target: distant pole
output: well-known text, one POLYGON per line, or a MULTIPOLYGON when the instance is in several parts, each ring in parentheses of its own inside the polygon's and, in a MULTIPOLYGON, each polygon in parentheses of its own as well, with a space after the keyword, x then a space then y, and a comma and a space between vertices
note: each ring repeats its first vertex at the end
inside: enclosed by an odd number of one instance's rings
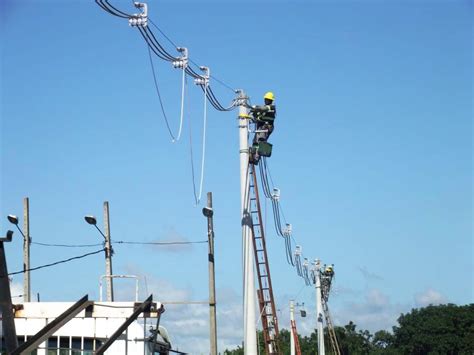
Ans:
POLYGON ((10 242, 13 234, 10 230, 7 234, 7 238, 0 238, 0 308, 2 315, 2 323, 3 335, 5 339, 6 350, 8 354, 12 352, 18 347, 18 342, 14 320, 13 308, 11 300, 10 280, 8 276, 7 264, 6 259, 4 246, 4 242, 10 242))
POLYGON ((295 336, 293 327, 294 315, 294 301, 292 300, 290 300, 290 353, 291 355, 295 355, 295 347, 294 336, 295 336))
POLYGON ((249 151, 248 136, 249 132, 248 127, 248 110, 245 105, 247 97, 242 89, 239 93, 240 104, 239 111, 240 174, 241 182, 241 215, 244 271, 244 355, 257 355, 256 317, 255 285, 253 261, 254 256, 251 232, 251 218, 249 214, 249 199, 248 195, 249 187, 249 151))
POLYGON ((24 273, 24 302, 31 302, 31 292, 30 285, 31 287, 30 275, 30 271, 28 271, 30 268, 30 247, 31 241, 29 227, 29 198, 25 196, 24 201, 24 230, 23 256, 24 262, 23 261, 24 273))
POLYGON ((318 347, 318 355, 325 355, 324 337, 323 328, 323 321, 321 291, 320 268, 320 260, 316 258, 314 266, 315 283, 316 295, 316 305, 317 325, 318 347))
POLYGON ((113 251, 111 245, 110 231, 109 208, 109 203, 105 200, 104 205, 104 218, 105 240, 106 267, 106 272, 107 302, 114 302, 113 288, 112 269, 112 255, 113 251))
POLYGON ((208 254, 209 282, 209 296, 210 318, 210 355, 217 355, 217 337, 216 314, 216 306, 215 283, 215 276, 214 253, 214 241, 213 218, 212 197, 212 193, 208 191, 207 196, 207 210, 205 209, 203 210, 204 214, 207 218, 208 226, 208 254))

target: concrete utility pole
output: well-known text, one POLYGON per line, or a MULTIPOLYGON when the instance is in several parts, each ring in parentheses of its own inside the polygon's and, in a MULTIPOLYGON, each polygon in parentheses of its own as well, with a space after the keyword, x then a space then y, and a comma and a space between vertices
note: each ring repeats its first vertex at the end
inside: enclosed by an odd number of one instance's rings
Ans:
POLYGON ((23 252, 24 266, 24 292, 23 298, 24 296, 24 302, 31 302, 31 290, 30 271, 26 271, 30 269, 30 247, 31 241, 29 227, 29 198, 25 197, 23 202, 24 202, 24 236, 23 252))
POLYGON ((107 291, 106 293, 108 302, 113 302, 114 300, 113 290, 112 265, 112 259, 111 261, 113 251, 111 245, 110 231, 109 210, 109 205, 108 201, 105 201, 103 207, 104 205, 104 222, 105 240, 106 272, 106 278, 107 276, 106 283, 107 291))
POLYGON ((320 272, 320 260, 316 258, 314 265, 315 284, 316 294, 316 306, 317 324, 318 346, 318 355, 325 355, 324 337, 323 328, 323 324, 322 301, 321 287, 320 272))
POLYGON ((212 193, 208 191, 207 198, 207 207, 203 208, 203 214, 207 217, 208 227, 208 254, 209 282, 209 296, 210 318, 210 355, 217 355, 217 338, 216 315, 216 306, 215 283, 214 249, 214 241, 213 218, 212 197, 212 193))
POLYGON ((240 90, 239 95, 240 102, 239 111, 239 131, 240 153, 241 200, 241 218, 242 228, 244 283, 244 355, 257 355, 256 318, 255 285, 253 260, 254 256, 251 229, 251 217, 249 213, 249 198, 248 194, 249 188, 249 172, 248 168, 249 160, 249 151, 248 136, 249 132, 248 125, 248 108, 245 106, 247 98, 243 90, 240 90))
POLYGON ((294 315, 294 301, 292 300, 290 300, 290 353, 291 355, 295 355, 295 347, 294 336, 295 336, 293 327, 294 315))

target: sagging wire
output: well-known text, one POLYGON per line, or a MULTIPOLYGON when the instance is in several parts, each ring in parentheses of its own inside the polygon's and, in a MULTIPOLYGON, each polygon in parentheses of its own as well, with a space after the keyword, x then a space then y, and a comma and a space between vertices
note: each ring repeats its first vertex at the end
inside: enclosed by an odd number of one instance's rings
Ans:
POLYGON ((169 121, 165 110, 158 83, 152 58, 150 50, 150 46, 147 46, 148 50, 149 58, 152 70, 155 87, 157 95, 158 96, 161 109, 167 128, 169 134, 173 142, 174 142, 176 138, 175 137, 170 127, 169 121))
POLYGON ((133 16, 119 10, 109 3, 108 0, 95 0, 96 3, 103 9, 109 13, 115 16, 123 18, 129 18, 133 16))
MULTIPOLYGON (((69 258, 67 259, 58 261, 53 263, 47 264, 40 266, 23 270, 15 272, 9 273, 8 276, 24 273, 29 271, 33 271, 48 267, 54 266, 63 263, 69 262, 74 260, 79 259, 92 255, 97 254, 102 252, 106 252, 106 248, 104 248, 93 252, 92 252, 78 256, 69 258)), ((4 275, 0 275, 0 277, 5 277, 4 275)))
POLYGON ((309 262, 307 258, 304 258, 303 264, 302 265, 303 273, 303 277, 306 285, 308 286, 311 284, 311 280, 310 277, 311 277, 309 273, 309 262))
MULTIPOLYGON (((135 2, 133 3, 136 8, 142 9, 141 14, 128 14, 119 10, 111 5, 105 0, 96 0, 96 3, 103 9, 113 15, 124 18, 128 18, 130 26, 137 27, 145 41, 151 49, 160 59, 172 62, 180 59, 167 52, 166 50, 160 43, 147 25, 148 21, 177 49, 179 48, 152 20, 148 18, 148 11, 146 3, 135 2)), ((217 111, 229 111, 233 109, 237 106, 234 100, 229 107, 224 107, 216 97, 210 86, 207 87, 206 95, 210 102, 217 111)), ((195 72, 191 67, 186 68, 186 73, 196 79, 202 79, 202 76, 195 72)), ((215 77, 212 78, 235 93, 235 90, 221 80, 215 77)), ((192 60, 191 62, 197 66, 192 60)))
POLYGON ((35 242, 31 242, 31 244, 33 244, 48 247, 59 247, 76 248, 80 248, 91 247, 102 246, 104 245, 103 241, 102 243, 90 244, 55 244, 45 243, 35 242))
POLYGON ((291 266, 295 266, 295 262, 293 258, 292 246, 291 243, 292 225, 287 223, 283 234, 284 235, 286 251, 286 255, 287 261, 291 266))
POLYGON ((205 154, 206 146, 206 138, 207 116, 207 96, 206 94, 209 83, 210 68, 202 66, 200 68, 205 74, 194 80, 195 84, 204 87, 204 107, 203 130, 202 142, 201 169, 199 191, 200 192, 196 193, 196 189, 193 158, 192 149, 191 126, 190 129, 190 135, 191 155, 192 169, 193 185, 193 189, 195 200, 196 205, 199 205, 202 195, 204 175, 205 154))
POLYGON ((208 243, 208 241, 207 240, 195 241, 164 241, 158 242, 160 241, 153 242, 149 242, 129 241, 122 241, 112 240, 113 243, 118 244, 124 244, 145 245, 159 245, 163 246, 170 245, 180 245, 197 244, 201 244, 208 243))
POLYGON ((173 62, 173 68, 182 68, 182 79, 181 102, 181 111, 179 129, 178 133, 177 138, 173 140, 173 143, 179 140, 181 136, 182 128, 184 117, 184 101, 187 83, 186 76, 186 68, 188 65, 188 52, 187 48, 183 47, 178 47, 177 50, 182 53, 181 59, 173 62))
POLYGON ((298 276, 303 277, 302 263, 301 261, 302 249, 300 245, 296 245, 294 253, 295 263, 297 274, 298 276))

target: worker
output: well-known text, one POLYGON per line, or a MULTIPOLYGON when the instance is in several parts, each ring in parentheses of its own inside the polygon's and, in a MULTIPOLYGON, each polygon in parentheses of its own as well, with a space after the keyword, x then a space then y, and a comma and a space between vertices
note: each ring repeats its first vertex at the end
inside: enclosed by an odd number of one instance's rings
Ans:
POLYGON ((257 163, 260 155, 269 156, 271 155, 271 145, 267 144, 267 140, 273 131, 274 127, 274 122, 276 114, 276 106, 274 105, 275 97, 273 92, 267 92, 264 96, 264 106, 252 106, 250 110, 253 116, 253 120, 256 125, 256 131, 254 136, 252 149, 254 161, 257 163))

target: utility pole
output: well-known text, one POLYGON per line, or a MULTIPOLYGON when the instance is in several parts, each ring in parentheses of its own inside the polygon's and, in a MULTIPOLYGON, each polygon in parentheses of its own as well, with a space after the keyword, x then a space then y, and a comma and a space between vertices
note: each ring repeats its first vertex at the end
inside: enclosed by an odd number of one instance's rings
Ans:
POLYGON ((239 118, 240 167, 241 189, 241 219, 242 229, 244 284, 244 355, 257 355, 256 318, 255 286, 253 260, 254 256, 251 229, 251 217, 249 211, 249 198, 248 194, 249 190, 249 152, 248 135, 249 131, 248 127, 248 110, 246 106, 247 98, 243 90, 239 90, 239 118))
POLYGON ((294 338, 295 336, 293 327, 294 317, 294 301, 292 300, 290 300, 290 353, 291 355, 295 355, 295 345, 294 338))
POLYGON ((28 271, 30 268, 30 247, 31 241, 29 227, 29 198, 25 196, 24 201, 24 214, 23 218, 24 224, 24 241, 23 245, 24 273, 24 302, 31 302, 31 293, 30 288, 31 284, 30 277, 30 271, 28 271))
POLYGON ((8 354, 12 353, 18 346, 18 342, 14 320, 13 309, 10 286, 10 280, 8 276, 7 264, 6 259, 4 246, 4 242, 11 242, 13 234, 13 231, 8 231, 6 237, 0 238, 0 310, 2 314, 2 324, 3 334, 5 341, 6 350, 8 354))
POLYGON ((318 355, 325 355, 324 337, 323 328, 323 320, 321 292, 320 268, 320 260, 316 258, 314 265, 315 288, 316 290, 316 305, 317 325, 318 347, 318 355))
POLYGON ((212 193, 208 191, 207 198, 207 207, 203 208, 203 214, 207 217, 208 227, 208 253, 209 281, 209 296, 210 318, 210 355, 217 355, 217 338, 216 315, 216 307, 215 284, 215 277, 214 254, 214 241, 213 218, 212 197, 212 193))
POLYGON ((108 201, 105 201, 103 206, 104 212, 104 220, 105 242, 105 246, 106 268, 106 272, 107 302, 114 302, 113 288, 112 269, 112 259, 113 250, 111 246, 110 230, 109 211, 109 205, 108 201))

